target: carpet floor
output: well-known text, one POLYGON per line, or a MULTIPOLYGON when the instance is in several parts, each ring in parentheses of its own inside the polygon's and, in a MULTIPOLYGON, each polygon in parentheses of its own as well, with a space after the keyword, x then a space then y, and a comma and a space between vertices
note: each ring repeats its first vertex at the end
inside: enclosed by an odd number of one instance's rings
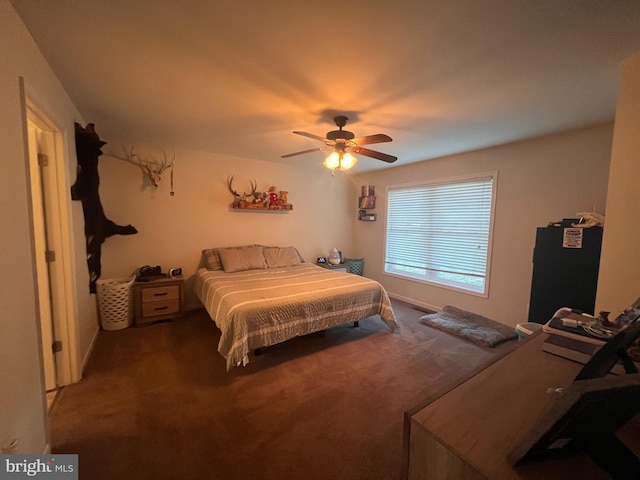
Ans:
POLYGON ((138 328, 100 332, 82 380, 62 390, 50 416, 52 452, 79 454, 79 479, 93 480, 110 479, 222 479, 389 480, 401 477, 404 412, 424 403, 426 399, 453 386, 475 370, 518 345, 513 340, 494 348, 483 347, 419 323, 425 312, 399 301, 392 301, 400 330, 392 334, 377 316, 364 319, 356 329, 350 324, 266 348, 261 356, 251 357, 249 365, 226 372, 224 359, 215 350, 221 333, 203 310, 189 312, 185 318, 138 328))

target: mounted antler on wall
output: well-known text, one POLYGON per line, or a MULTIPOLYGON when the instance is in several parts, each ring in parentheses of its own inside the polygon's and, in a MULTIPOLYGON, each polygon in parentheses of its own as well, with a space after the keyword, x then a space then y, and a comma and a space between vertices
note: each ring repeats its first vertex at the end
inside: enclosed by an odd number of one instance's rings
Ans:
POLYGON ((234 176, 232 176, 227 178, 227 183, 229 191, 234 195, 234 199, 237 199, 241 201, 245 201, 249 197, 254 196, 257 188, 257 182, 254 180, 250 182, 251 192, 249 193, 243 192, 242 194, 238 194, 235 190, 233 190, 232 184, 234 176))
POLYGON ((96 293, 96 282, 101 274, 101 246, 105 239, 113 235, 129 235, 138 233, 133 225, 121 226, 106 218, 99 196, 98 158, 102 153, 101 148, 107 142, 101 141, 94 128, 94 124, 90 123, 84 128, 79 124, 75 122, 75 137, 77 161, 77 179, 71 187, 71 194, 72 200, 80 200, 82 204, 85 226, 87 261, 90 277, 90 293, 96 293))
POLYGON ((174 196, 173 185, 173 170, 175 159, 175 151, 173 152, 173 156, 170 162, 166 155, 159 161, 152 157, 151 159, 147 158, 141 160, 136 153, 134 147, 132 147, 130 153, 125 157, 118 156, 113 154, 109 154, 111 157, 131 163, 141 169, 148 177, 152 185, 157 188, 161 180, 161 175, 169 168, 171 168, 171 190, 170 195, 174 196))

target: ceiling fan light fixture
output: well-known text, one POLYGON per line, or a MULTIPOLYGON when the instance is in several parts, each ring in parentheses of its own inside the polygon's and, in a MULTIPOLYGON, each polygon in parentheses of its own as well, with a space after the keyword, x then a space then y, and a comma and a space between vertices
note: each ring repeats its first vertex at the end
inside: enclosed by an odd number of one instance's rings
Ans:
POLYGON ((339 152, 334 152, 327 156, 323 163, 324 166, 329 169, 333 170, 336 168, 340 167, 340 157, 338 153, 339 152))
POLYGON ((357 158, 350 154, 351 153, 345 152, 347 153, 342 154, 340 160, 340 167, 338 167, 342 170, 347 170, 353 167, 357 162, 357 158))
POLYGON ((347 152, 340 152, 334 151, 324 160, 323 165, 327 168, 331 169, 332 171, 338 168, 343 171, 352 168, 357 162, 357 158, 347 152))

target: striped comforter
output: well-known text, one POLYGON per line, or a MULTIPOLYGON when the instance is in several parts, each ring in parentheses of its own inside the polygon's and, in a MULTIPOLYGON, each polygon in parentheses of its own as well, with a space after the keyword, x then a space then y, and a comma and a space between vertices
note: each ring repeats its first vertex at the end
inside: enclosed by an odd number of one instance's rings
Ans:
POLYGON ((393 311, 386 291, 378 282, 361 276, 333 271, 310 264, 228 273, 201 268, 197 271, 194 286, 194 291, 222 333, 218 349, 226 360, 227 370, 237 365, 246 365, 249 360, 248 354, 252 350, 345 323, 358 321, 367 317, 378 314, 393 332, 397 327, 393 311))

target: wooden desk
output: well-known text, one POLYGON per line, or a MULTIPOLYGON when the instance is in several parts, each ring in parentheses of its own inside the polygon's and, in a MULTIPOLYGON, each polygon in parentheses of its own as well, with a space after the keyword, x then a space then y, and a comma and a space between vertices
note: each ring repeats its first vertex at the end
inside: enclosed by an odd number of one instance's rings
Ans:
MULTIPOLYGON (((541 332, 530 337, 518 348, 447 393, 421 408, 406 414, 405 425, 405 459, 404 476, 411 480, 431 479, 436 480, 494 479, 498 480, 519 479, 546 479, 588 478, 592 480, 611 478, 585 455, 532 463, 514 468, 509 465, 506 457, 529 433, 536 423, 554 402, 554 394, 547 393, 547 388, 568 387, 583 366, 542 351, 542 343, 548 335, 541 332)), ((635 453, 639 454, 640 422, 637 416, 619 435, 635 453)))

